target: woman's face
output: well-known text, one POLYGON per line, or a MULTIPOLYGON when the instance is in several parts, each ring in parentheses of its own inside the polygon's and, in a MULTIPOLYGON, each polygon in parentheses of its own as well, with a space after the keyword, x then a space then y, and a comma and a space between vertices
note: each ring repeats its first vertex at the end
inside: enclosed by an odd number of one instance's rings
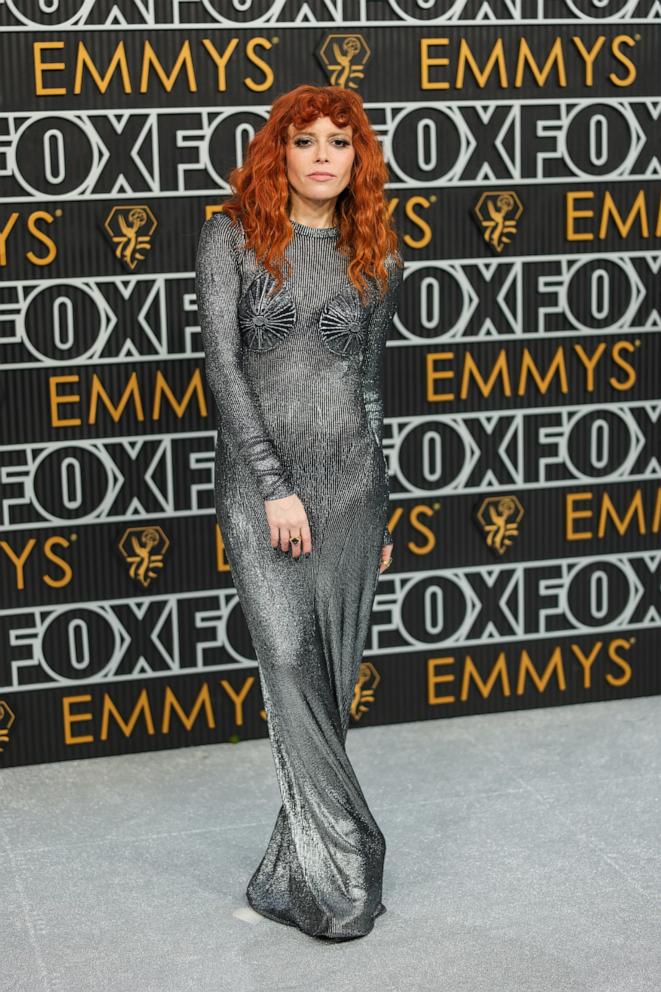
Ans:
POLYGON ((339 127, 328 117, 320 117, 299 131, 290 123, 286 151, 287 178, 291 188, 302 198, 320 205, 330 200, 334 200, 349 183, 355 152, 352 142, 352 126, 339 127))

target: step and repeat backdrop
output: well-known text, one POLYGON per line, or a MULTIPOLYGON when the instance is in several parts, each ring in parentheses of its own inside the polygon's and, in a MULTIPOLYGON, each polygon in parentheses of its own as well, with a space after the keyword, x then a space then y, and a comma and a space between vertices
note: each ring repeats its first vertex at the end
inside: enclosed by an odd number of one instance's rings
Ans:
POLYGON ((274 97, 305 81, 359 91, 390 166, 388 194, 407 266, 386 354, 384 448, 390 472, 394 565, 379 581, 370 634, 352 704, 352 727, 656 694, 660 691, 661 372, 661 2, 655 0, 44 0, 0 1, 0 270, 0 767, 267 736, 256 659, 235 591, 212 501, 216 411, 205 378, 192 271, 200 227, 229 193, 226 177, 265 120, 274 97))

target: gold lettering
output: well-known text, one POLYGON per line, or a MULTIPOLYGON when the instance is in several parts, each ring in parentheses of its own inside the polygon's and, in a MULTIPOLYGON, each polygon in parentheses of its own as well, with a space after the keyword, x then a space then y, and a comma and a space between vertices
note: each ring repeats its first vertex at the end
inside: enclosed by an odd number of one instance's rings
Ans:
POLYGON ((426 353, 425 359, 426 365, 426 371, 427 393, 426 398, 428 402, 448 401, 454 399, 455 393, 443 393, 439 394, 432 391, 432 387, 436 380, 443 379, 450 379, 454 378, 454 370, 436 370, 436 362, 454 359, 454 352, 447 352, 433 353, 426 353))
POLYGON ((24 566, 31 552, 36 544, 36 538, 30 538, 26 543, 20 555, 16 554, 6 540, 0 540, 0 547, 15 566, 16 574, 16 587, 19 591, 24 589, 24 566))
POLYGON ((610 73, 608 77, 613 84, 620 87, 631 85, 635 81, 637 73, 634 63, 625 55, 620 50, 621 45, 626 45, 633 48, 636 40, 627 35, 618 35, 612 40, 611 47, 612 52, 617 61, 630 69, 629 74, 623 78, 618 77, 614 73, 610 73))
POLYGON ((583 40, 578 36, 572 36, 571 39, 585 63, 585 82, 586 86, 593 86, 593 64, 599 51, 600 51, 606 40, 605 36, 601 35, 597 39, 591 49, 586 49, 583 40))
POLYGON ((601 539, 605 536, 607 519, 610 518, 620 536, 625 534, 634 515, 636 515, 638 524, 636 534, 646 534, 645 517, 642 502, 642 493, 638 488, 629 503, 624 519, 619 518, 608 492, 604 492, 601 498, 601 510, 598 525, 598 535, 601 539))
POLYGON ((526 64, 528 64, 538 85, 543 87, 551 71, 553 64, 557 63, 557 85, 567 87, 567 79, 561 38, 557 37, 549 53, 543 68, 540 70, 525 38, 520 39, 517 63, 514 82, 515 88, 521 88, 526 64))
POLYGON ((609 190, 605 190, 599 233, 599 238, 604 239, 607 235, 609 215, 611 215, 621 236, 626 238, 632 226, 636 215, 640 216, 641 237, 649 237, 649 229, 644 190, 641 189, 638 193, 625 222, 621 217, 609 190))
POLYGON ((526 673, 529 673, 532 681, 540 693, 544 691, 550 680, 553 671, 557 670, 557 679, 560 690, 565 691, 566 687, 564 668, 562 661, 561 647, 557 646, 554 650, 542 676, 539 676, 530 658, 528 651, 524 648, 521 653, 516 693, 521 696, 524 692, 526 685, 526 673))
POLYGON ((120 41, 116 47, 104 77, 101 76, 84 43, 80 41, 78 46, 74 84, 74 93, 79 94, 82 90, 83 72, 86 67, 99 91, 105 93, 115 72, 119 68, 121 76, 123 91, 128 94, 132 92, 131 84, 126 56, 124 41, 120 41))
POLYGON ((79 376, 76 374, 68 374, 70 375, 50 376, 49 381, 50 417, 52 426, 57 427, 79 426, 82 422, 80 418, 64 419, 60 418, 58 410, 61 405, 76 403, 80 401, 80 394, 60 395, 57 390, 60 383, 71 382, 79 382, 79 376))
POLYGON ((585 656, 579 645, 575 644, 570 645, 571 649, 576 657, 583 671, 583 687, 587 689, 591 688, 591 671, 594 663, 602 646, 602 642, 597 642, 588 656, 585 656))
POLYGON ((594 214, 593 210, 577 210, 574 205, 577 200, 585 200, 594 198, 594 192, 590 190, 580 190, 578 191, 570 191, 565 193, 566 209, 566 230, 565 235, 567 241, 590 241, 594 239, 593 233, 589 231, 579 233, 575 230, 574 223, 575 219, 583 217, 593 218, 594 214))
POLYGON ((427 679, 428 705, 435 705, 454 702, 456 697, 454 695, 448 696, 437 696, 435 693, 435 688, 438 683, 452 682, 455 678, 455 674, 436 674, 436 667, 444 665, 454 665, 455 661, 454 657, 448 656, 449 657, 432 658, 428 659, 427 670, 427 679))
POLYGON ((65 87, 47 88, 44 84, 44 73, 62 70, 66 68, 66 64, 62 62, 43 62, 43 55, 45 51, 64 48, 64 41, 45 41, 41 42, 33 42, 33 57, 35 84, 35 96, 55 96, 66 95, 67 91, 65 87))
POLYGON ((217 88, 218 92, 224 92, 227 90, 226 67, 230 57, 233 52, 239 44, 238 38, 231 38, 229 43, 226 47, 223 54, 219 53, 217 49, 211 40, 207 38, 202 38, 202 44, 211 57, 217 68, 217 88))
POLYGON ((447 37, 443 38, 420 38, 420 90, 447 89, 450 87, 450 83, 442 80, 436 80, 432 82, 429 77, 429 70, 431 66, 445 66, 449 65, 449 58, 445 57, 434 57, 430 55, 430 49, 434 46, 447 46, 450 40, 447 37))
POLYGON ((126 723, 109 695, 104 692, 103 699, 100 740, 107 740, 109 736, 110 715, 112 715, 115 723, 127 738, 131 736, 141 712, 144 713, 145 722, 147 733, 151 735, 155 733, 154 724, 146 689, 143 688, 140 692, 129 719, 128 723, 126 723))
POLYGON ((134 370, 131 375, 122 395, 118 406, 114 406, 96 374, 93 375, 92 381, 88 422, 92 424, 96 423, 98 402, 100 398, 114 421, 117 423, 131 395, 133 398, 137 420, 145 420, 137 379, 137 374, 134 370))
POLYGON ((421 556, 430 553, 436 547, 437 541, 434 531, 424 523, 423 517, 431 518, 437 511, 428 506, 422 505, 416 505, 409 511, 409 519, 413 530, 424 538, 424 543, 417 544, 412 541, 407 542, 407 547, 413 554, 421 556))
POLYGON ((467 62, 480 87, 484 88, 495 64, 498 66, 498 78, 500 87, 504 89, 508 87, 508 80, 502 39, 498 39, 493 46, 484 69, 481 73, 466 39, 462 38, 460 40, 455 88, 461 89, 464 85, 464 75, 467 62))
POLYGON ((160 417, 162 394, 166 397, 170 405, 175 411, 178 417, 182 417, 193 395, 197 396, 198 406, 201 416, 207 417, 207 408, 203 388, 201 373, 199 367, 193 373, 181 403, 178 403, 169 385, 160 370, 157 370, 152 415, 152 419, 156 420, 160 417))
POLYGON ((45 220, 49 223, 53 223, 53 218, 51 214, 43 210, 33 211, 28 217, 27 224, 28 232, 49 249, 48 253, 44 256, 38 256, 30 249, 26 254, 27 259, 33 264, 43 266, 50 264, 56 258, 57 252, 55 243, 45 232, 40 230, 37 226, 37 221, 41 220, 45 220))
POLYGON ((61 588, 70 583, 73 575, 73 571, 69 563, 54 552, 53 547, 57 545, 68 548, 71 543, 65 538, 57 535, 53 535, 46 539, 44 546, 44 553, 46 558, 61 568, 63 574, 60 579, 55 579, 44 573, 42 577, 44 582, 52 588, 61 588))
POLYGON ((587 371, 586 389, 591 393, 594 389, 594 371, 597 364, 606 347, 605 343, 601 342, 597 347, 591 359, 587 354, 582 345, 575 343, 573 346, 575 352, 587 371))
POLYGON ((557 371, 560 381, 559 388, 562 393, 568 393, 568 385, 564 352, 562 347, 557 348, 546 375, 543 379, 529 350, 526 346, 522 353, 522 361, 517 394, 525 395, 529 372, 532 377, 541 395, 545 395, 557 371))
POLYGON ((256 54, 256 49, 259 47, 270 49, 272 45, 268 38, 260 37, 253 37, 247 42, 246 49, 246 54, 248 58, 255 66, 263 71, 264 75, 264 79, 262 83, 257 83, 247 76, 242 79, 247 89, 256 92, 263 92, 273 86, 274 80, 274 74, 271 66, 262 59, 256 54))
POLYGON ((505 656, 505 652, 501 651, 485 683, 481 678, 470 655, 466 656, 461 687, 460 698, 463 703, 468 699, 471 681, 475 682, 483 698, 488 698, 498 677, 500 677, 503 696, 510 696, 511 692, 505 656))
POLYGON ((621 351, 627 351, 632 352, 636 350, 636 346, 633 342, 627 341, 617 341, 613 347, 613 359, 615 364, 629 371, 630 375, 624 382, 620 382, 613 377, 609 377, 609 384, 615 389, 622 391, 630 388, 635 385, 636 379, 636 375, 635 368, 619 356, 621 351))
POLYGON ((631 680, 632 674, 632 669, 629 663, 617 653, 616 647, 623 647, 630 648, 630 642, 622 639, 617 639, 609 643, 608 650, 608 655, 611 661, 615 662, 616 665, 621 668, 623 673, 620 678, 616 678, 613 674, 607 673, 605 677, 607 682, 611 685, 618 687, 624 685, 631 680))
POLYGON ((485 382, 470 352, 466 352, 464 363, 460 391, 460 398, 465 399, 468 394, 469 381, 472 377, 476 382, 483 396, 489 396, 494 386, 496 379, 501 376, 503 387, 502 394, 510 397, 512 393, 506 349, 501 349, 491 371, 488 381, 485 382))
POLYGON ((150 70, 152 66, 167 93, 171 91, 181 70, 185 66, 188 88, 190 92, 197 92, 197 86, 189 41, 184 41, 171 73, 167 75, 150 42, 145 40, 143 47, 143 57, 140 81, 140 93, 148 93, 150 70))
POLYGON ((91 712, 77 713, 72 713, 72 706, 78 703, 90 702, 92 698, 90 694, 82 694, 75 696, 66 696, 62 697, 62 704, 64 731, 64 741, 66 745, 93 743, 95 738, 91 735, 73 737, 71 726, 73 723, 91 720, 93 715, 91 712))
POLYGON ((404 208, 404 212, 407 219, 416 227, 420 230, 421 236, 415 241, 408 232, 403 234, 403 239, 408 247, 416 249, 422 249, 431 243, 433 234, 433 229, 424 217, 415 212, 415 207, 422 206, 427 210, 431 205, 429 199, 423 196, 414 195, 407 199, 404 208))
POLYGON ((237 693, 229 681, 225 679, 219 680, 220 685, 223 687, 234 703, 235 713, 235 725, 242 726, 244 722, 243 715, 243 703, 250 689, 255 681, 253 676, 247 677, 241 690, 237 693))
POLYGON ((170 721, 171 711, 175 709, 186 730, 190 732, 197 719, 199 711, 203 707, 205 712, 208 727, 215 728, 216 724, 210 697, 208 685, 205 681, 201 687, 193 704, 190 716, 186 714, 170 686, 166 686, 162 725, 162 731, 167 734, 170 729, 170 721))
POLYGON ((565 539, 568 541, 592 539, 593 535, 592 531, 584 531, 580 532, 574 530, 574 521, 578 518, 592 518, 592 510, 577 510, 574 508, 575 504, 584 501, 591 501, 593 498, 593 492, 580 492, 578 493, 567 493, 565 496, 565 539))
POLYGON ((10 214, 4 227, 0 231, 0 265, 5 266, 7 263, 6 242, 8 237, 18 220, 20 215, 18 212, 15 211, 10 214))

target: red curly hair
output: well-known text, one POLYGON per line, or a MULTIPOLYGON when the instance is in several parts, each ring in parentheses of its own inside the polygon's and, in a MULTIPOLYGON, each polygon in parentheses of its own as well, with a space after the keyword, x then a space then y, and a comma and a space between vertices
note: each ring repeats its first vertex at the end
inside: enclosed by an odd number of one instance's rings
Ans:
POLYGON ((282 262, 291 263, 283 255, 293 233, 288 214, 289 184, 287 179, 285 150, 289 137, 289 124, 300 131, 317 118, 328 116, 337 127, 351 126, 355 153, 349 185, 339 195, 336 202, 338 234, 337 249, 350 257, 347 275, 364 301, 367 282, 363 276, 376 279, 383 292, 387 286, 388 275, 384 260, 391 251, 398 265, 404 265, 398 250, 398 236, 390 218, 390 213, 384 190, 388 172, 379 141, 364 111, 362 99, 357 93, 332 86, 302 84, 274 99, 268 120, 249 143, 244 164, 229 172, 228 181, 234 192, 222 205, 222 212, 229 214, 234 224, 239 217, 245 233, 244 248, 253 248, 257 259, 276 280, 275 293, 283 283, 282 262))

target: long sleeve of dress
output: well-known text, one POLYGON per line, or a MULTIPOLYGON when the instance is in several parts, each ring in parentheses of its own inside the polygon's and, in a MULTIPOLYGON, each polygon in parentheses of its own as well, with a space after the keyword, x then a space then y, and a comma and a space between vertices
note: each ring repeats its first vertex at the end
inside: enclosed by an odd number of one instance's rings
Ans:
MULTIPOLYGON (((385 347, 398 304, 400 286, 402 281, 402 271, 389 255, 388 286, 385 295, 379 298, 370 317, 367 334, 367 343, 361 368, 363 385, 362 392, 370 428, 383 453, 383 420, 384 416, 383 393, 383 368, 385 347)), ((393 544, 393 538, 386 525, 384 529, 383 544, 393 544)), ((389 479, 386 465, 386 480, 387 498, 389 501, 389 479)))
POLYGON ((257 398, 250 383, 243 373, 241 359, 241 339, 237 316, 237 307, 240 291, 240 275, 232 225, 228 216, 216 214, 205 221, 201 229, 196 258, 195 278, 197 305, 205 357, 206 376, 218 409, 220 430, 233 437, 236 447, 253 472, 261 496, 264 500, 283 498, 294 493, 295 489, 281 463, 272 440, 268 434, 257 398))

